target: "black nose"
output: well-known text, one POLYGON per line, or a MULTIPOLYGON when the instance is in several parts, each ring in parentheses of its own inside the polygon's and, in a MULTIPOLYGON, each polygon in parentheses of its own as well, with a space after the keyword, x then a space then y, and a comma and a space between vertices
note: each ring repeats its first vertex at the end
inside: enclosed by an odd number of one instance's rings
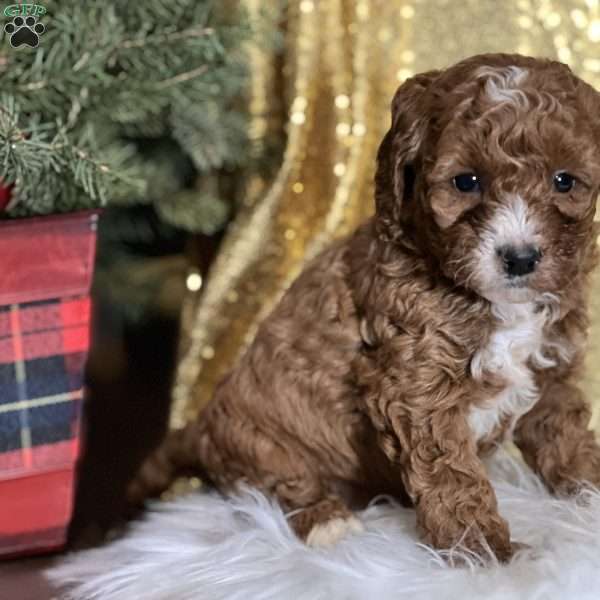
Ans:
POLYGON ((503 261, 505 272, 510 276, 518 276, 530 274, 534 271, 541 258, 541 252, 536 248, 532 246, 527 246, 519 248, 512 246, 506 246, 498 249, 498 254, 503 261))

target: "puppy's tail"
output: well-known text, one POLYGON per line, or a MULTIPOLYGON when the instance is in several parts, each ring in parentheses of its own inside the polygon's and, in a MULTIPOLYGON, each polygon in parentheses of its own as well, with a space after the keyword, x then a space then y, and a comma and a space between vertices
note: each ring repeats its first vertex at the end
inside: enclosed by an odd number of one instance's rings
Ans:
POLYGON ((183 475, 197 475, 204 478, 205 474, 200 462, 200 456, 199 449, 202 432, 200 422, 191 422, 181 429, 170 431, 159 447, 145 460, 137 474, 127 487, 127 500, 131 506, 141 506, 145 499, 158 496, 168 489, 177 477, 183 475))

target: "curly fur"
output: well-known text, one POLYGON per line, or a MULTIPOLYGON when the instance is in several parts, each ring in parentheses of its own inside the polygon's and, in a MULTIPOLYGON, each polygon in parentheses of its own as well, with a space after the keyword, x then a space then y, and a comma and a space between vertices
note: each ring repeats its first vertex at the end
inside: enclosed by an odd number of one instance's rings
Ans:
POLYGON ((422 540, 442 550, 460 541, 473 551, 481 551, 483 539, 501 560, 513 553, 508 525, 501 515, 480 456, 511 434, 529 464, 555 493, 573 492, 583 480, 600 485, 600 450, 587 427, 591 413, 576 386, 586 335, 586 287, 596 259, 595 201, 600 187, 600 96, 564 65, 552 61, 503 54, 472 57, 444 71, 420 74, 401 85, 392 101, 392 124, 379 149, 374 218, 311 262, 260 327, 253 344, 221 384, 199 420, 170 435, 129 489, 132 500, 162 491, 182 468, 199 471, 221 491, 229 492, 246 483, 278 499, 301 538, 331 519, 349 519, 354 508, 382 493, 414 507, 422 540), (526 243, 538 246, 542 257, 535 271, 516 282, 505 276, 498 248, 526 243), (476 171, 482 182, 481 192, 461 193, 451 183, 456 174, 476 171), (572 192, 559 194, 552 186, 553 174, 564 169, 578 178, 572 192))

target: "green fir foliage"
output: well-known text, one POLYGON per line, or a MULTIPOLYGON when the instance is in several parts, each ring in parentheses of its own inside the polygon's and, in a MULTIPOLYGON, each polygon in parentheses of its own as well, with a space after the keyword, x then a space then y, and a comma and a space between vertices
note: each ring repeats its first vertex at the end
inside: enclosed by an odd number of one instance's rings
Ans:
POLYGON ((241 166, 249 159, 245 114, 238 102, 246 80, 245 45, 251 34, 249 22, 237 3, 220 0, 49 0, 42 3, 48 12, 39 19, 46 27, 37 48, 11 47, 6 32, 0 47, 0 179, 15 186, 8 216, 55 213, 118 203, 155 202, 158 213, 191 230, 213 230, 225 216, 225 209, 211 189, 204 198, 190 192, 197 181, 220 169, 241 166))

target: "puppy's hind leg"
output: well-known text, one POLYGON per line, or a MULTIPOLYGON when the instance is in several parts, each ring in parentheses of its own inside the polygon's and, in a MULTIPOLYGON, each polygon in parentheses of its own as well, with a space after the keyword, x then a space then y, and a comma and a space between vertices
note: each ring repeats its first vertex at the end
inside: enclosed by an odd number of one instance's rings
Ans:
POLYGON ((137 474, 127 488, 127 499, 131 505, 141 505, 146 498, 159 496, 162 492, 166 491, 174 480, 180 475, 189 474, 204 475, 202 467, 200 463, 199 448, 201 441, 201 428, 197 422, 193 422, 180 429, 171 431, 159 447, 145 460, 137 474))
POLYGON ((363 531, 364 527, 361 522, 339 497, 330 495, 308 506, 294 510, 289 514, 288 519, 296 534, 310 546, 317 548, 324 548, 333 546, 341 539, 349 534, 363 531))

